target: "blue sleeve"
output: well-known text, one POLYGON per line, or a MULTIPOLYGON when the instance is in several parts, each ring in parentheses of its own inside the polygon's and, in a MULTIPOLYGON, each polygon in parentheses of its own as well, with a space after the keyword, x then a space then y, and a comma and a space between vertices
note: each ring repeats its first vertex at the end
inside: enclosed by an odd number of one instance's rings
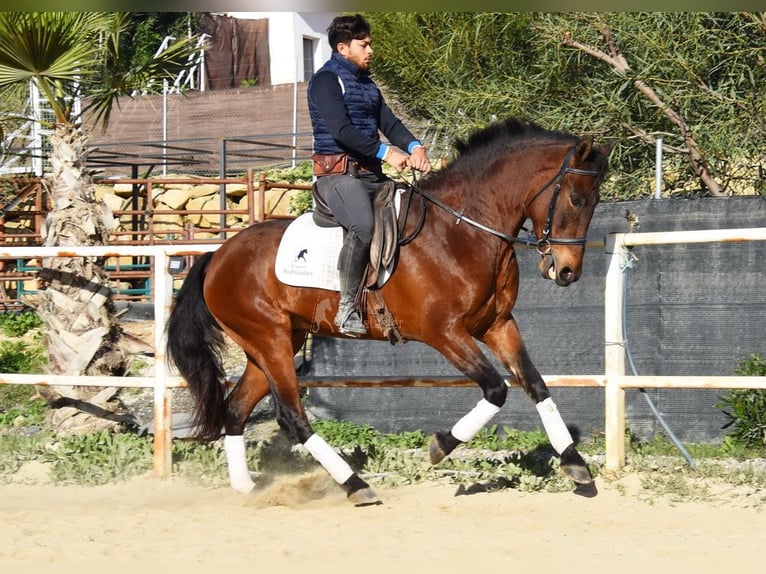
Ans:
POLYGON ((381 131, 392 144, 401 149, 411 153, 414 148, 422 144, 404 125, 401 120, 397 117, 385 102, 381 96, 381 107, 379 123, 381 131))

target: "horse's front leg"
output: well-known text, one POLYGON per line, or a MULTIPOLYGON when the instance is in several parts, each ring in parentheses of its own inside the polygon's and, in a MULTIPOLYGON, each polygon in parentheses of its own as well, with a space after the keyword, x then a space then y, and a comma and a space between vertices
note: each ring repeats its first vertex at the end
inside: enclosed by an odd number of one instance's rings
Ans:
MULTIPOLYGON (((584 460, 574 445, 574 441, 542 377, 533 364, 527 352, 514 318, 496 323, 485 335, 482 339, 504 365, 514 376, 535 405, 546 433, 552 446, 560 456, 562 471, 578 485, 593 485, 593 478, 584 460)), ((579 488, 577 492, 584 495, 594 495, 596 490, 579 488)))
POLYGON ((432 464, 438 463, 460 444, 469 441, 486 425, 505 403, 507 392, 507 387, 503 378, 488 360, 468 332, 462 335, 451 333, 447 339, 428 343, 437 349, 461 372, 478 383, 483 392, 483 397, 472 410, 463 417, 448 432, 437 432, 432 439, 429 448, 429 453, 432 464))

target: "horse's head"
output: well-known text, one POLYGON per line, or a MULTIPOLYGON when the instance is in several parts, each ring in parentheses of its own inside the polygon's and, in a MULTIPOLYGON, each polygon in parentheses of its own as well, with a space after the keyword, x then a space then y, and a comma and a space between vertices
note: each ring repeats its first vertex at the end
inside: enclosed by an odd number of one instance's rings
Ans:
POLYGON ((599 188, 606 171, 608 151, 593 147, 592 138, 587 137, 568 148, 557 172, 551 178, 549 170, 542 174, 543 183, 526 202, 526 214, 532 220, 541 258, 539 269, 543 277, 555 281, 557 285, 567 286, 579 279, 581 273, 587 230, 599 198, 599 188))

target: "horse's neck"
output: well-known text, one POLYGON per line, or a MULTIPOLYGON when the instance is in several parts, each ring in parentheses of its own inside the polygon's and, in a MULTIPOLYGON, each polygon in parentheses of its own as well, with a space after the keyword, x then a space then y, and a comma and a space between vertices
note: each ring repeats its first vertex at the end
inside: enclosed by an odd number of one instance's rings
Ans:
MULTIPOLYGON (((434 190, 433 194, 460 214, 470 218, 485 226, 507 235, 515 236, 521 229, 526 219, 524 207, 525 185, 520 183, 516 186, 507 182, 523 181, 523 178, 494 176, 484 177, 459 186, 443 186, 434 190)), ((443 211, 442 215, 456 223, 462 224, 456 216, 443 211)))

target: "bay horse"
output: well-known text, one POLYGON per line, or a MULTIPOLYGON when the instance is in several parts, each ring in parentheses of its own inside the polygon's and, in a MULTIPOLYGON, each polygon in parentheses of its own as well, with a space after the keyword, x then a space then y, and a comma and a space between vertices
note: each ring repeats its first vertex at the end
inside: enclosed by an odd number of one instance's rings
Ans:
MULTIPOLYGON (((595 491, 592 475, 578 451, 545 383, 528 355, 512 312, 519 288, 519 271, 514 249, 518 242, 538 248, 541 276, 565 287, 578 280, 581 273, 587 231, 599 197, 599 188, 606 172, 609 150, 595 147, 591 136, 579 138, 567 133, 547 130, 531 122, 512 118, 498 121, 456 143, 456 157, 445 167, 419 179, 408 191, 416 217, 400 219, 401 236, 410 239, 401 246, 396 270, 379 291, 403 338, 429 344, 482 390, 482 399, 449 430, 435 433, 429 445, 430 460, 435 465, 460 444, 472 439, 503 406, 512 380, 518 383, 535 404, 552 446, 560 457, 562 470, 576 485, 575 491, 595 491), (485 343, 511 375, 507 382, 482 352, 476 341, 485 343), (528 218, 533 226, 526 240, 518 236, 528 218)), ((198 256, 179 291, 167 325, 167 359, 176 366, 192 393, 198 440, 217 440, 223 432, 231 487, 246 494, 256 487, 247 469, 243 432, 247 419, 258 402, 271 393, 279 425, 306 448, 344 490, 350 503, 359 506, 381 503, 372 489, 323 438, 314 432, 302 404, 293 356, 300 350, 310 330, 320 336, 344 337, 330 321, 315 321, 314 313, 320 306, 333 317, 339 301, 339 293, 324 289, 288 286, 276 279, 275 254, 289 221, 269 220, 254 224, 223 243, 217 251, 198 256), (225 333, 244 351, 247 361, 243 375, 227 395, 222 360, 225 333)), ((368 315, 368 338, 384 339, 384 330, 368 315)))

